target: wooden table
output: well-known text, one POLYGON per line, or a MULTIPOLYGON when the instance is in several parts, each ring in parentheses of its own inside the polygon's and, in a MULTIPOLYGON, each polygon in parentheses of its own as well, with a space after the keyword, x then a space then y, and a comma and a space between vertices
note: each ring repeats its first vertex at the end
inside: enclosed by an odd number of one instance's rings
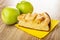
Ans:
MULTIPOLYGON (((9 26, 3 23, 1 19, 1 11, 5 6, 0 6, 0 40, 60 40, 60 23, 58 24, 54 30, 50 33, 49 32, 49 36, 48 34, 45 38, 41 39, 34 37, 18 29, 13 25, 11 26, 9 26)), ((55 17, 56 19, 60 20, 60 18, 60 14, 57 14, 57 16, 59 16, 59 17, 55 17)), ((59 13, 60 13, 60 11, 56 12, 59 13)), ((0 4, 2 5, 2 3, 0 4)))

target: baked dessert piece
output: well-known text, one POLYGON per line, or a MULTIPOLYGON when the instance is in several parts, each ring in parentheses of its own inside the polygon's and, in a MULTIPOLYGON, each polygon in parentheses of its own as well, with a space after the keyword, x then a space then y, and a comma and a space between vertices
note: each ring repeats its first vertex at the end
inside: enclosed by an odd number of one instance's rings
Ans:
POLYGON ((19 22, 18 23, 20 26, 29 28, 38 30, 45 31, 49 31, 50 27, 50 23, 51 21, 50 17, 47 12, 45 12, 38 14, 36 13, 32 14, 30 13, 26 14, 22 14, 17 17, 19 18, 17 18, 19 22))

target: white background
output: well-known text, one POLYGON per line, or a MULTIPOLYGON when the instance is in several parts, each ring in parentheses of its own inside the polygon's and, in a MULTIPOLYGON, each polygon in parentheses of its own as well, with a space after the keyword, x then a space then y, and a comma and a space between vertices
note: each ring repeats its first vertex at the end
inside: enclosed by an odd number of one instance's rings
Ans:
MULTIPOLYGON (((60 13, 60 0, 25 0, 28 1, 33 5, 34 9, 33 13, 34 12, 38 12, 36 13, 45 12, 43 11, 48 12, 48 14, 52 17, 50 18, 57 19, 60 17, 60 16, 57 15, 60 13)), ((9 3, 7 5, 15 7, 18 2, 21 2, 21 0, 10 0, 6 3, 9 3)))

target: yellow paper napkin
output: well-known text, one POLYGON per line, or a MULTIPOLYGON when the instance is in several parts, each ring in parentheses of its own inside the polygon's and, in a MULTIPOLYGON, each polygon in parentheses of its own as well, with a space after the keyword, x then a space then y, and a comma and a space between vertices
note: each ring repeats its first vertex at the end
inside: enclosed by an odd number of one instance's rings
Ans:
POLYGON ((30 29, 22 27, 21 28, 18 24, 14 25, 19 29, 20 29, 25 32, 31 35, 39 38, 43 38, 44 37, 52 31, 59 22, 58 20, 51 20, 51 28, 49 32, 43 31, 41 31, 30 29))

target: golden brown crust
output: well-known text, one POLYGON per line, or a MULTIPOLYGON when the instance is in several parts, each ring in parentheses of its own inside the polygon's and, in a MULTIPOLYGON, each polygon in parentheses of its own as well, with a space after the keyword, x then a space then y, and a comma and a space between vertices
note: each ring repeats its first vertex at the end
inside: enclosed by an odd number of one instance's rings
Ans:
POLYGON ((19 23, 17 23, 21 26, 33 29, 41 30, 48 31, 50 28, 50 24, 51 20, 49 15, 45 12, 44 12, 40 14, 29 14, 31 13, 25 14, 20 14, 22 15, 18 16, 18 19, 19 23))
POLYGON ((49 20, 48 26, 49 24, 49 29, 50 31, 51 20, 51 19, 48 13, 46 12, 42 12, 44 13, 48 16, 49 20))

